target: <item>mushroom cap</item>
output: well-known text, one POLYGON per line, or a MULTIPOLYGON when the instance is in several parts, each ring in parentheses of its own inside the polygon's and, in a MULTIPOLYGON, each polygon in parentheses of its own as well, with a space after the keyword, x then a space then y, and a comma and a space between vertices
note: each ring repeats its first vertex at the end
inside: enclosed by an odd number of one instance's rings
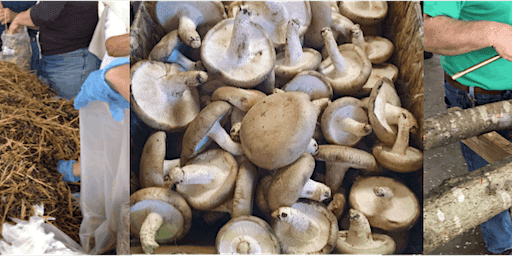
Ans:
POLYGON ((219 121, 222 126, 228 118, 232 107, 229 103, 222 101, 214 101, 204 108, 190 124, 184 133, 182 145, 182 150, 180 158, 180 162, 182 166, 192 158, 204 150, 213 141, 207 134, 216 122, 219 121))
POLYGON ((351 146, 354 146, 363 138, 359 136, 346 131, 343 128, 339 123, 345 118, 350 118, 361 123, 368 124, 369 122, 366 107, 360 100, 352 97, 342 97, 333 102, 325 109, 321 119, 321 125, 323 134, 327 141, 332 144, 351 146))
MULTIPOLYGON (((140 188, 155 187, 164 187, 164 177, 166 174, 164 168, 164 164, 166 153, 166 133, 162 131, 157 131, 149 137, 145 144, 141 154, 140 165, 140 188)), ((175 161, 176 165, 180 165, 178 161, 175 161)))
POLYGON ((281 251, 278 239, 275 235, 274 230, 263 220, 254 216, 239 216, 228 221, 219 231, 216 238, 216 246, 218 254, 245 254, 239 251, 242 241, 248 242, 250 245, 248 254, 280 254, 281 251))
POLYGON ((179 1, 175 2, 161 1, 156 2, 155 12, 157 21, 164 29, 167 32, 178 29, 180 15, 183 10, 187 10, 191 15, 201 17, 197 21, 203 25, 209 25, 214 24, 226 18, 227 16, 223 4, 217 1, 211 1, 207 2, 199 1, 179 1))
POLYGON ((249 160, 244 157, 245 159, 240 162, 239 165, 238 175, 236 181, 233 199, 232 216, 233 217, 252 214, 253 203, 255 191, 258 179, 258 172, 256 168, 249 160))
POLYGON ((242 121, 240 136, 242 147, 245 154, 253 164, 259 167, 272 170, 288 165, 296 160, 305 152, 314 132, 317 118, 316 111, 307 94, 300 92, 284 92, 270 95, 256 103, 247 113, 242 121))
POLYGON ((227 53, 232 35, 235 18, 230 18, 217 23, 204 37, 201 49, 201 60, 209 72, 220 74, 220 78, 226 83, 233 86, 245 88, 252 88, 265 80, 274 67, 276 58, 276 54, 272 42, 267 34, 259 25, 251 23, 251 30, 247 39, 249 52, 249 59, 238 65, 237 60, 231 59, 231 54, 227 53))
POLYGON ((308 242, 300 241, 295 241, 287 226, 277 219, 273 219, 271 226, 272 226, 280 243, 283 254, 327 254, 331 253, 336 245, 339 228, 338 227, 338 221, 332 212, 328 210, 324 204, 313 200, 305 199, 299 199, 291 208, 295 209, 305 214, 309 217, 314 219, 318 224, 321 231, 320 235, 308 242))
POLYGON ((406 155, 397 154, 392 152, 392 147, 386 145, 382 143, 379 143, 374 146, 373 150, 373 154, 379 163, 386 168, 394 171, 403 173, 412 172, 421 169, 423 166, 423 155, 421 151, 415 148, 409 146, 406 150, 406 155))
POLYGON ((238 165, 234 157, 229 153, 221 149, 213 149, 203 153, 188 161, 186 165, 197 165, 214 166, 223 171, 223 177, 219 177, 220 184, 213 188, 206 186, 203 184, 189 184, 191 185, 179 184, 176 185, 176 191, 182 195, 193 208, 200 210, 210 210, 220 205, 227 200, 230 195, 232 195, 235 188, 235 184, 238 172, 238 165))
POLYGON ((198 71, 192 71, 178 72, 176 65, 169 64, 155 61, 144 61, 138 65, 132 76, 131 83, 131 88, 132 108, 142 121, 154 129, 175 132, 184 130, 188 125, 196 116, 200 109, 198 90, 193 86, 188 86, 186 82, 175 78, 179 76, 191 79, 201 83, 206 81, 207 77, 206 72, 198 71))
POLYGON ((314 156, 315 160, 319 160, 327 162, 334 162, 345 163, 353 168, 358 169, 364 169, 370 171, 378 171, 377 161, 373 155, 365 151, 358 149, 350 147, 337 145, 320 145, 319 147, 318 154, 314 156))
MULTIPOLYGON (((286 31, 287 25, 285 21, 280 27, 277 23, 279 21, 266 5, 264 1, 236 1, 229 6, 228 17, 235 17, 239 9, 238 7, 242 5, 247 6, 254 14, 251 18, 251 22, 252 22, 261 26, 269 36, 272 41, 275 48, 282 48, 286 41, 286 31)), ((312 16, 310 2, 308 1, 278 1, 286 10, 288 14, 287 20, 297 19, 300 26, 297 34, 301 37, 306 33, 311 22, 312 16)))
POLYGON ((395 65, 388 63, 383 63, 381 64, 373 64, 371 74, 368 80, 362 88, 354 95, 359 97, 360 96, 365 96, 370 94, 374 86, 379 83, 381 79, 385 77, 392 81, 393 83, 397 81, 399 70, 395 65))
MULTIPOLYGON (((310 25, 308 29, 305 34, 304 41, 304 46, 311 47, 320 50, 324 45, 324 41, 321 35, 321 30, 325 27, 331 27, 332 16, 327 14, 332 13, 331 5, 327 2, 321 1, 311 1, 310 3, 312 16, 310 25)), ((332 32, 335 33, 335 31, 332 32)))
POLYGON ((319 66, 322 60, 321 54, 317 51, 313 49, 309 48, 303 48, 303 58, 296 64, 292 66, 287 66, 285 63, 285 54, 283 51, 276 55, 275 72, 276 77, 281 77, 291 79, 301 72, 311 70, 316 70, 319 66))
POLYGON ((260 100, 268 96, 262 92, 257 90, 245 89, 238 88, 229 86, 224 86, 215 90, 212 96, 213 101, 221 100, 226 101, 243 111, 246 112, 255 104, 260 100))
POLYGON ((149 187, 137 191, 130 196, 130 220, 130 231, 138 237, 139 235, 142 224, 149 213, 154 212, 160 214, 164 221, 164 224, 157 230, 155 240, 159 243, 163 243, 178 240, 187 234, 191 226, 192 215, 191 210, 184 198, 174 191, 170 189, 158 187, 149 187))
POLYGON ((370 25, 378 23, 382 21, 386 17, 388 9, 387 1, 372 1, 372 8, 370 8, 369 1, 341 1, 339 4, 339 8, 341 15, 345 16, 351 20, 355 23, 365 25, 370 25))
POLYGON ((306 183, 310 178, 313 173, 315 165, 315 160, 309 153, 303 153, 295 162, 277 170, 273 177, 267 194, 268 205, 272 213, 280 207, 286 206, 290 207, 301 197, 301 193, 306 183))
POLYGON ((419 218, 420 214, 419 202, 414 193, 407 187, 401 183, 391 178, 385 177, 363 177, 354 182, 349 195, 349 203, 351 207, 360 211, 366 216, 372 227, 376 227, 388 231, 398 231, 409 230, 419 218), (388 209, 383 209, 378 196, 377 197, 373 189, 379 187, 386 187, 392 190, 393 195, 388 209))
POLYGON ((393 53, 394 49, 393 43, 389 40, 383 37, 377 36, 366 36, 364 37, 366 44, 367 42, 366 49, 366 53, 371 63, 378 64, 382 63, 389 59, 393 53))
POLYGON ((400 106, 400 99, 398 95, 394 89, 394 85, 392 81, 385 77, 384 76, 373 88, 369 100, 368 117, 373 130, 381 142, 385 143, 387 145, 393 145, 396 140, 397 128, 393 126, 391 131, 390 131, 384 127, 383 123, 386 122, 385 111, 384 109, 379 109, 377 105, 375 104, 377 97, 382 97, 382 100, 388 103, 396 106, 400 106))
POLYGON ((268 191, 273 178, 273 176, 269 175, 267 175, 259 180, 258 185, 257 183, 255 198, 256 204, 262 213, 269 215, 266 217, 270 217, 270 215, 271 211, 269 207, 267 198, 268 194, 268 191))
POLYGON ((287 92, 294 91, 303 92, 309 95, 311 100, 317 100, 315 99, 325 98, 332 99, 333 95, 333 91, 331 86, 329 82, 325 76, 318 72, 313 70, 309 70, 298 73, 291 81, 284 85, 282 89, 287 92))
POLYGON ((345 59, 348 65, 347 70, 343 73, 337 70, 333 64, 330 57, 326 58, 320 65, 319 72, 325 75, 329 81, 335 93, 345 95, 351 95, 357 92, 367 81, 371 73, 372 65, 365 52, 358 46, 354 44, 345 44, 338 46, 338 49, 345 59))
POLYGON ((178 30, 173 30, 164 36, 153 48, 150 53, 148 57, 148 60, 164 62, 166 61, 174 50, 176 48, 181 44, 181 39, 180 39, 178 34, 178 30))

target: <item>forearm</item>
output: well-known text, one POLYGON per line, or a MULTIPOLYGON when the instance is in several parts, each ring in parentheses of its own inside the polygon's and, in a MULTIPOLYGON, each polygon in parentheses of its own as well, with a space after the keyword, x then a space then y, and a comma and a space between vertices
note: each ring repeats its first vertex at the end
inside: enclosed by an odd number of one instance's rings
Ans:
POLYGON ((437 54, 449 56, 458 55, 466 53, 484 48, 493 46, 497 32, 501 23, 489 21, 466 21, 458 20, 445 16, 439 16, 431 17, 424 14, 424 47, 425 51, 429 51, 437 54))
POLYGON ((108 55, 114 57, 120 57, 127 56, 130 54, 129 35, 130 34, 122 34, 124 35, 115 36, 108 38, 105 43, 108 55))
POLYGON ((16 23, 16 24, 30 27, 34 27, 35 25, 32 20, 30 16, 30 14, 31 8, 23 12, 20 12, 14 19, 12 23, 16 23))
POLYGON ((119 93, 130 103, 130 80, 129 82, 130 76, 130 66, 131 65, 127 64, 119 66, 115 67, 107 71, 105 75, 105 79, 107 83, 114 90, 119 93))

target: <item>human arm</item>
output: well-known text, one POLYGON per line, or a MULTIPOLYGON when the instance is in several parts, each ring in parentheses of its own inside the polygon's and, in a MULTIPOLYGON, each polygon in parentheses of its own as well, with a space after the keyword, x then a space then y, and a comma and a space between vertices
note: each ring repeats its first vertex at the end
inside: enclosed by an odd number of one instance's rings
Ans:
POLYGON ((4 8, 0 6, 0 24, 3 25, 7 23, 11 23, 12 22, 14 18, 18 13, 17 13, 13 11, 8 8, 4 8))
POLYGON ((114 57, 121 57, 126 56, 130 54, 129 35, 130 34, 122 34, 124 35, 115 36, 108 38, 105 43, 108 55, 114 57))
POLYGON ((108 85, 115 91, 119 93, 129 102, 130 102, 130 64, 123 64, 125 65, 117 66, 107 71, 105 75, 105 79, 108 85))
POLYGON ((488 47, 494 47, 500 56, 512 62, 512 26, 502 23, 491 21, 466 21, 454 19, 446 16, 439 16, 431 17, 424 13, 424 45, 425 51, 427 51, 442 55, 449 56, 458 55, 488 47))
POLYGON ((30 13, 30 12, 32 8, 31 8, 26 11, 22 12, 21 12, 14 17, 9 28, 9 32, 10 34, 14 34, 18 29, 20 26, 24 26, 33 27, 35 26, 31 18, 30 13))

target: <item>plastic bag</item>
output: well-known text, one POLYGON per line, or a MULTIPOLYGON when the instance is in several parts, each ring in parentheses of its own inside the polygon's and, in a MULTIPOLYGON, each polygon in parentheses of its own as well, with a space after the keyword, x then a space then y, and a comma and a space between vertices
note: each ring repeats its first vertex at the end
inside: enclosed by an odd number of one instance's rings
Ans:
POLYGON ((17 255, 22 254, 35 254, 39 255, 46 254, 66 254, 83 255, 84 253, 79 245, 68 236, 56 227, 48 223, 44 223, 44 218, 37 215, 44 215, 43 205, 38 206, 33 206, 35 210, 36 214, 27 221, 13 218, 13 221, 17 223, 15 226, 4 222, 2 229, 2 233, 3 239, 0 239, 0 254, 13 254, 17 255))
MULTIPOLYGON (((98 101, 94 101, 79 109, 80 121, 81 155, 81 189, 80 202, 83 218, 79 233, 81 243, 87 254, 100 254, 116 248, 117 235, 125 229, 127 233, 130 227, 122 223, 121 213, 122 205, 129 202, 129 136, 130 122, 129 109, 124 109, 124 118, 119 123, 112 118, 108 103, 98 101)), ((130 244, 127 240, 125 244, 130 244)))
POLYGON ((30 43, 30 37, 26 26, 23 26, 23 30, 21 33, 13 34, 8 34, 7 31, 3 31, 1 38, 3 44, 2 46, 2 50, 0 53, 0 61, 14 63, 18 65, 22 70, 26 71, 30 70, 31 65, 31 61, 32 51, 30 43))

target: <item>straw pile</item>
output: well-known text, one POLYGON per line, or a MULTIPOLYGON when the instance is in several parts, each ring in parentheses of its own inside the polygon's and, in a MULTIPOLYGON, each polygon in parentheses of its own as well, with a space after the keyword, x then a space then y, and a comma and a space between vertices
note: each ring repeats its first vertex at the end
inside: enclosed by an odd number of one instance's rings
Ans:
POLYGON ((72 198, 70 186, 61 181, 61 176, 56 169, 58 160, 78 160, 80 147, 78 111, 73 108, 73 102, 54 98, 56 94, 40 82, 35 75, 21 70, 17 65, 5 62, 0 62, 0 227, 6 221, 12 224, 11 217, 27 220, 33 213, 31 205, 44 203, 45 216, 55 217, 56 221, 49 221, 75 240, 79 241, 78 233, 82 217, 78 203, 72 198))

